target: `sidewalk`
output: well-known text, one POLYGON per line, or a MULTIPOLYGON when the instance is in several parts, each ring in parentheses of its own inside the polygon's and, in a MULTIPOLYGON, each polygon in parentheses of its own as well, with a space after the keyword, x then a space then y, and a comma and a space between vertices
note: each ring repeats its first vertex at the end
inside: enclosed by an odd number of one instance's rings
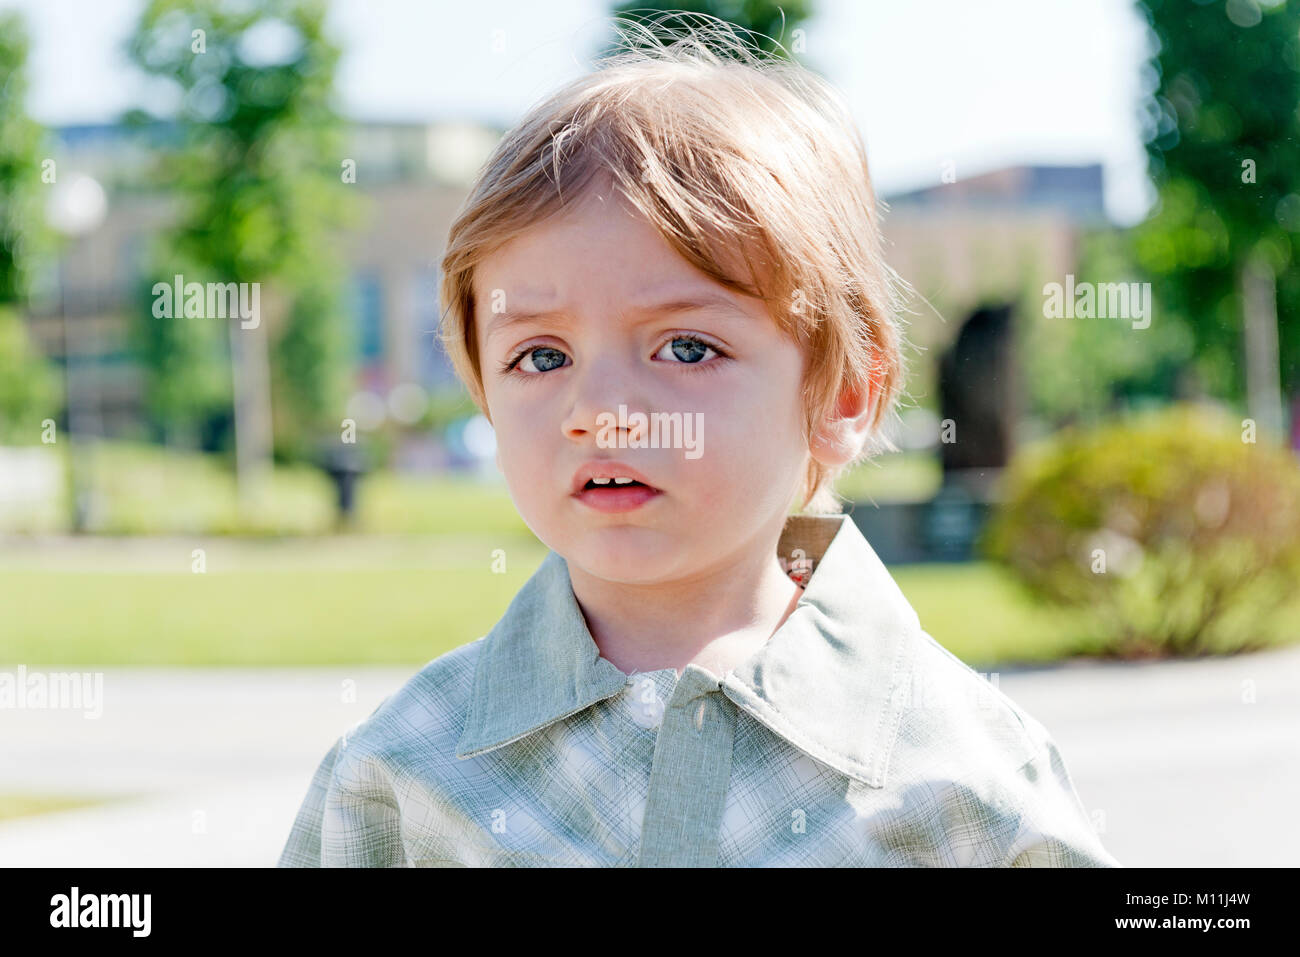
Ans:
POLYGON ((74 710, 0 710, 0 791, 141 796, 135 801, 0 821, 0 866, 269 866, 275 863, 317 765, 343 730, 369 716, 385 697, 402 685, 419 668, 361 666, 311 669, 174 669, 104 668, 102 717, 93 720, 74 710))
MULTIPOLYGON (((309 669, 105 669, 103 716, 95 721, 75 711, 0 710, 0 792, 147 794, 129 803, 0 821, 0 866, 269 866, 275 863, 318 762, 341 733, 365 716, 418 669, 352 667, 309 669), (343 700, 347 687, 355 689, 355 701, 343 700)), ((998 674, 998 687, 1047 727, 1060 746, 1083 803, 1100 825, 1103 844, 1125 866, 1293 866, 1300 862, 1300 828, 1293 819, 1300 797, 1300 647, 1239 658, 1135 665, 1084 663, 998 674)))

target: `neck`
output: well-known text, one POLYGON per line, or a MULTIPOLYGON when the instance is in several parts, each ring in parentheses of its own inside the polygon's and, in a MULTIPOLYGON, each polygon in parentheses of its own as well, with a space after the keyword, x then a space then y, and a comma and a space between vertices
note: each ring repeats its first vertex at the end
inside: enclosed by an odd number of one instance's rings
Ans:
POLYGON ((575 597, 601 655, 625 673, 652 671, 672 667, 680 673, 691 662, 720 677, 755 653, 789 617, 803 590, 782 571, 775 552, 780 529, 775 536, 765 532, 762 543, 746 543, 744 551, 684 580, 643 585, 612 582, 592 576, 572 563, 568 565, 575 597))

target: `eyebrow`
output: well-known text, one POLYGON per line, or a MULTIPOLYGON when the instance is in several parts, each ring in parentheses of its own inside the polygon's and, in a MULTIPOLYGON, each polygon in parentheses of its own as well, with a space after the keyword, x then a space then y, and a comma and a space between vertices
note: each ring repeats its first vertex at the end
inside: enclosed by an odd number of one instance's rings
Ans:
MULTIPOLYGON (((733 301, 723 294, 708 292, 677 297, 657 303, 628 307, 624 312, 648 316, 677 313, 695 310, 708 310, 720 313, 730 313, 736 318, 748 318, 743 310, 733 301)), ((568 313, 562 309, 534 311, 506 311, 496 315, 485 330, 485 339, 491 337, 521 323, 532 322, 547 325, 560 324, 568 318, 568 313)))

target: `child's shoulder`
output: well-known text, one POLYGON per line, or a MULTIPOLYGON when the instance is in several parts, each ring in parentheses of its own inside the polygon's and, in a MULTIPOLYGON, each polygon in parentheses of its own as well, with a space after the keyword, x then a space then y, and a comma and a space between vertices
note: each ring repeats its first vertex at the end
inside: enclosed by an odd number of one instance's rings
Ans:
POLYGON ((430 660, 393 693, 386 697, 369 717, 356 725, 344 736, 343 747, 353 756, 382 757, 406 751, 414 741, 437 752, 454 753, 456 741, 460 735, 471 694, 478 657, 485 639, 481 637, 430 660))
POLYGON ((902 703, 899 732, 891 766, 925 768, 929 774, 940 770, 951 779, 985 776, 1013 775, 1042 752, 1049 740, 1046 729, 997 687, 998 673, 986 674, 978 672, 951 653, 926 632, 918 632, 910 675, 894 688, 902 703))
POLYGON ((1011 866, 1116 866, 1115 860, 1102 848, 1056 744, 1044 726, 997 687, 995 673, 986 677, 960 660, 923 631, 917 631, 909 668, 901 669, 895 678, 897 730, 887 772, 892 802, 904 809, 905 829, 933 827, 941 851, 936 860, 968 864, 1011 866))

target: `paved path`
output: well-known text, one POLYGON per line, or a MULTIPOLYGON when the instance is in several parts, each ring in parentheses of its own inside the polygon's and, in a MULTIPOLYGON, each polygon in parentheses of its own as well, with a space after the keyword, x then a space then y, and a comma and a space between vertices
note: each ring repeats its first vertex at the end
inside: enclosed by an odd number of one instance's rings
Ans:
MULTIPOLYGON (((315 669, 107 669, 103 681, 103 715, 93 720, 74 710, 0 710, 0 792, 91 793, 119 796, 119 801, 97 807, 0 822, 0 866, 266 866, 274 864, 316 765, 342 730, 362 719, 416 669, 351 667, 315 669)), ((1049 728, 1062 750, 1082 800, 1097 821, 1106 847, 1126 866, 1292 866, 1300 864, 1300 830, 1294 810, 1300 805, 1300 647, 1237 658, 1133 665, 1085 663, 997 674, 999 687, 1049 728)))

